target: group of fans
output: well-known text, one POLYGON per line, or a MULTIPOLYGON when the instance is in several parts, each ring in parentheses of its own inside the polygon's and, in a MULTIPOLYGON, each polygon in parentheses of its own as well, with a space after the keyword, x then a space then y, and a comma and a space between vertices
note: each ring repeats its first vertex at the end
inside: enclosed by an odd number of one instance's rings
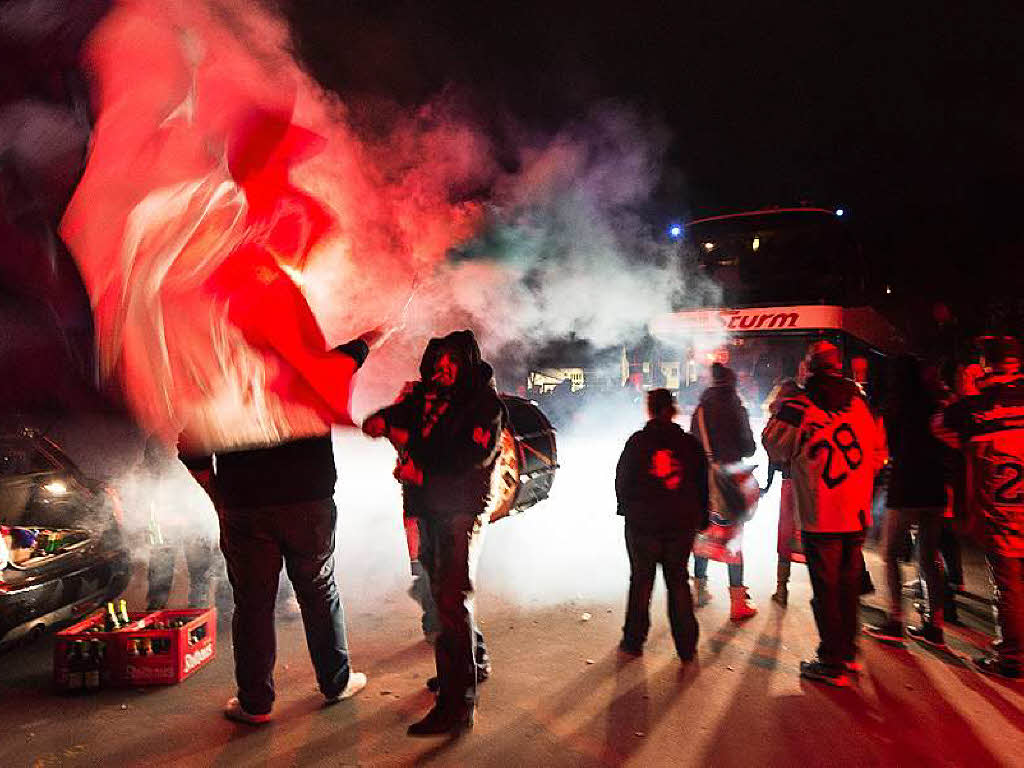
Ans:
MULTIPOLYGON (((1024 384, 1017 341, 1007 338, 991 346, 988 356, 989 373, 960 387, 959 397, 947 392, 934 372, 909 355, 896 361, 892 389, 883 407, 873 408, 856 382, 844 377, 840 351, 827 341, 815 342, 807 352, 803 381, 783 381, 769 400, 769 420, 760 438, 773 467, 783 470, 779 539, 779 584, 773 600, 785 607, 791 558, 805 558, 813 591, 812 608, 820 639, 816 657, 800 663, 801 676, 836 686, 850 685, 849 674, 858 672, 859 600, 866 576, 862 549, 872 518, 879 473, 886 467, 885 553, 889 611, 885 622, 864 627, 865 633, 884 642, 904 646, 908 637, 945 649, 944 614, 952 604, 941 550, 955 496, 976 516, 993 580, 999 638, 974 662, 980 671, 1012 679, 1024 677, 1024 384), (905 540, 916 526, 923 597, 921 626, 904 625, 899 561, 907 558, 905 540)), ((677 652, 683 663, 694 659, 698 630, 693 608, 707 601, 706 555, 728 562, 734 621, 755 613, 742 582, 742 552, 738 544, 750 498, 745 489, 751 479, 734 466, 755 451, 755 445, 729 369, 715 363, 711 383, 695 413, 689 434, 672 421, 678 411, 672 394, 663 388, 648 392, 649 423, 627 441, 618 465, 616 487, 619 514, 623 515, 631 575, 621 652, 640 655, 649 627, 649 605, 657 564, 661 564, 668 593, 669 618, 677 652), (694 595, 687 586, 687 562, 694 552, 694 595)))
MULTIPOLYGON (((858 670, 859 603, 865 572, 862 548, 870 526, 878 473, 888 464, 886 554, 890 609, 887 621, 864 632, 886 642, 904 644, 907 637, 944 647, 943 620, 949 601, 940 544, 949 497, 949 458, 955 449, 965 456, 968 500, 980 514, 996 596, 999 638, 976 663, 981 671, 1015 679, 1024 675, 1024 386, 1017 343, 1008 340, 989 355, 990 373, 958 399, 951 396, 911 358, 899 361, 893 391, 885 407, 874 410, 856 382, 844 377, 839 349, 821 341, 809 348, 801 381, 783 381, 770 399, 770 416, 760 439, 774 467, 783 471, 779 582, 773 601, 786 605, 790 559, 806 558, 813 592, 812 609, 820 637, 816 657, 800 663, 803 677, 843 687, 858 670), (899 560, 907 558, 901 543, 916 525, 924 599, 922 626, 904 626, 899 560)), ((473 611, 474 578, 483 538, 495 501, 501 436, 509 418, 472 332, 460 331, 430 341, 420 363, 420 379, 407 384, 397 401, 366 418, 361 428, 368 437, 389 439, 399 454, 394 476, 402 484, 407 530, 417 542, 417 597, 425 607, 424 630, 433 642, 437 674, 425 683, 437 695, 432 710, 407 730, 413 737, 457 733, 473 726, 478 687, 491 673, 490 660, 473 611)), ((319 687, 329 705, 354 695, 366 686, 366 675, 351 670, 341 599, 334 579, 335 466, 330 432, 263 447, 216 453, 215 461, 182 451, 181 458, 214 500, 233 599, 233 645, 238 693, 224 707, 227 717, 253 725, 270 721, 275 696, 273 674, 276 651, 274 612, 282 564, 295 590, 319 687)), ((673 421, 679 410, 671 391, 656 388, 647 394, 649 422, 628 439, 616 468, 615 489, 631 570, 621 652, 641 655, 650 625, 650 601, 658 564, 667 585, 669 618, 676 651, 684 663, 696 658, 699 631, 693 607, 708 602, 707 567, 711 558, 728 564, 732 620, 741 621, 757 613, 744 584, 741 538, 745 515, 761 491, 741 461, 757 448, 731 371, 717 363, 687 432, 673 421), (688 560, 694 555, 694 591, 688 583, 688 560)), ((354 375, 375 342, 373 331, 330 352, 348 358, 354 375)))

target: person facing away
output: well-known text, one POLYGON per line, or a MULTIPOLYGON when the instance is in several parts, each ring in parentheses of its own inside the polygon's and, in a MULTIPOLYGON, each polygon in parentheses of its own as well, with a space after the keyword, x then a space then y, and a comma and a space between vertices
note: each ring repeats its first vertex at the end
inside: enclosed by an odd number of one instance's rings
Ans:
POLYGON ((972 503, 982 515, 986 553, 995 590, 999 639, 993 645, 994 655, 975 658, 975 665, 983 672, 1013 679, 1024 678, 1024 378, 1021 374, 1021 353, 1017 339, 1005 338, 994 343, 987 356, 991 371, 977 394, 969 395, 949 406, 937 420, 936 433, 950 445, 963 450, 968 462, 971 480, 972 503))
POLYGON ((802 392, 781 402, 764 429, 762 441, 771 462, 789 465, 805 554, 813 590, 812 607, 820 638, 816 659, 801 661, 801 676, 841 687, 849 684, 847 672, 858 668, 855 656, 860 587, 863 567, 862 548, 866 529, 870 525, 874 479, 886 455, 884 434, 856 383, 843 377, 840 351, 826 340, 811 344, 807 357, 809 377, 802 392))
POLYGON ((492 367, 483 361, 474 334, 465 329, 431 342, 434 347, 431 373, 408 397, 368 418, 362 429, 372 437, 387 437, 405 449, 405 458, 396 471, 398 480, 419 489, 415 503, 408 511, 423 517, 420 558, 428 574, 442 629, 435 642, 437 700, 426 716, 408 728, 409 736, 429 736, 456 733, 473 727, 480 671, 477 662, 473 597, 476 567, 494 499, 493 484, 502 430, 508 418, 494 385, 492 367))
POLYGON ((864 633, 884 642, 902 646, 905 640, 904 633, 933 646, 944 647, 945 574, 940 553, 940 543, 947 500, 946 483, 946 448, 932 433, 930 421, 940 407, 939 392, 927 386, 921 362, 911 355, 903 355, 894 361, 892 387, 882 410, 890 458, 890 472, 887 486, 884 548, 889 606, 887 620, 882 624, 865 626, 864 633), (899 561, 905 547, 906 536, 915 524, 918 529, 919 557, 926 590, 928 608, 923 626, 903 626, 903 587, 899 561))
MULTIPOLYGON (((707 458, 719 465, 734 464, 755 453, 756 445, 750 427, 748 414, 736 390, 736 375, 731 369, 717 362, 711 365, 711 386, 704 390, 691 420, 690 432, 702 442, 707 458)), ((727 565, 730 594, 730 618, 735 621, 742 621, 755 615, 758 611, 750 598, 744 582, 743 554, 741 549, 732 550, 716 547, 714 551, 722 551, 715 559, 723 558, 727 565)), ((708 557, 694 555, 694 580, 697 605, 702 606, 711 600, 711 594, 707 588, 708 557)), ((710 492, 710 502, 713 513, 722 512, 724 504, 718 491, 713 486, 710 492)), ((723 529, 731 532, 730 541, 740 542, 742 523, 731 523, 723 529)), ((715 514, 713 522, 726 523, 724 516, 715 514)))
POLYGON ((669 621, 677 653, 683 662, 693 660, 699 634, 688 582, 687 565, 695 534, 708 526, 708 474, 705 454, 700 442, 672 421, 678 411, 675 399, 667 389, 654 389, 647 394, 648 423, 628 439, 617 464, 615 483, 618 514, 625 518, 625 541, 631 570, 625 622, 620 650, 631 655, 640 655, 650 627, 650 603, 657 567, 660 563, 668 594, 669 621))

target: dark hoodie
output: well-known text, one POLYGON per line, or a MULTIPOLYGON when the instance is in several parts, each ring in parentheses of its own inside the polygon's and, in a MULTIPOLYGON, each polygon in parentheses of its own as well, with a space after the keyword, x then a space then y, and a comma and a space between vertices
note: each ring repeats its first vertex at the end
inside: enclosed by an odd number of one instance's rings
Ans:
POLYGON ((727 383, 710 386, 702 393, 699 405, 691 421, 690 433, 702 441, 699 421, 702 413, 709 443, 708 447, 714 461, 723 464, 731 464, 753 455, 757 449, 750 427, 748 415, 737 394, 734 385, 727 383))
POLYGON ((706 458, 700 442, 673 422, 651 419, 642 430, 633 434, 626 443, 617 466, 615 484, 619 515, 624 515, 628 526, 643 533, 655 533, 667 536, 681 534, 690 536, 708 526, 708 478, 706 458))
POLYGON ((400 401, 377 412, 389 427, 398 427, 409 431, 408 456, 423 473, 423 485, 417 492, 409 485, 406 511, 413 515, 479 514, 485 511, 490 500, 491 478, 498 453, 501 432, 507 421, 507 415, 493 384, 493 371, 490 365, 482 360, 478 344, 470 330, 454 332, 442 338, 430 339, 420 364, 421 379, 400 401), (446 389, 432 384, 435 361, 445 350, 458 361, 458 375, 454 385, 446 389))

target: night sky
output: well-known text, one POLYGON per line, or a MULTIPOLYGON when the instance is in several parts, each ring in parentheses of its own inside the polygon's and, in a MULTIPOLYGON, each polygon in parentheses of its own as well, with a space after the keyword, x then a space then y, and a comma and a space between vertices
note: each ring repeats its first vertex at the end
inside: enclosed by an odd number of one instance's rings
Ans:
POLYGON ((1018 212, 1024 167, 1023 65, 1019 40, 1024 14, 1020 3, 908 3, 873 10, 861 3, 787 4, 744 3, 618 4, 405 2, 339 3, 333 0, 287 3, 301 59, 325 86, 360 104, 394 101, 408 108, 428 100, 447 85, 467 95, 480 119, 498 138, 509 120, 550 131, 605 99, 617 100, 663 120, 674 138, 654 218, 684 217, 805 201, 829 207, 843 206, 870 254, 902 295, 987 296, 992 290, 1017 293, 1017 260, 1024 244, 1018 212))

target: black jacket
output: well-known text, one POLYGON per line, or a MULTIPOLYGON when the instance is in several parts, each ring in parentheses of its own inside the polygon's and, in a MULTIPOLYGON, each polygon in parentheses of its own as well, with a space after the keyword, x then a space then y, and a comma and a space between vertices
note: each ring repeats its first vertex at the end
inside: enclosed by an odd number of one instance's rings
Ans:
POLYGON ((408 456, 423 473, 423 486, 406 485, 406 513, 413 515, 445 515, 459 513, 481 514, 490 502, 492 476, 499 450, 501 433, 507 422, 506 411, 492 383, 493 373, 491 366, 482 360, 477 342, 470 331, 458 331, 429 343, 420 365, 421 380, 400 401, 377 412, 389 427, 397 427, 409 431, 408 456), (460 359, 457 381, 449 392, 431 385, 434 361, 442 349, 454 350, 460 359), (444 410, 429 430, 425 429, 428 400, 433 408, 447 400, 444 410))
POLYGON ((931 417, 939 411, 940 403, 923 391, 920 398, 912 402, 890 404, 884 410, 883 416, 891 464, 888 480, 886 504, 891 508, 944 508, 946 504, 947 448, 934 436, 931 426, 931 417))
POLYGON ((691 421, 690 433, 701 441, 699 414, 704 413, 704 424, 710 445, 710 452, 715 462, 723 464, 731 464, 753 455, 757 449, 751 430, 747 412, 732 385, 716 385, 707 388, 701 396, 699 405, 691 421))
POLYGON ((706 458, 700 442, 676 424, 653 419, 628 439, 618 462, 615 482, 618 514, 625 516, 627 525, 642 532, 689 535, 708 526, 708 471, 706 458))
MULTIPOLYGON (((241 508, 284 505, 324 500, 333 498, 337 477, 331 434, 292 439, 270 446, 244 450, 217 452, 214 479, 216 504, 228 508, 241 508)), ((366 341, 355 339, 334 349, 338 352, 352 357, 360 368, 369 351, 366 341)), ((187 467, 200 469, 205 462, 201 457, 191 456, 187 467)))

